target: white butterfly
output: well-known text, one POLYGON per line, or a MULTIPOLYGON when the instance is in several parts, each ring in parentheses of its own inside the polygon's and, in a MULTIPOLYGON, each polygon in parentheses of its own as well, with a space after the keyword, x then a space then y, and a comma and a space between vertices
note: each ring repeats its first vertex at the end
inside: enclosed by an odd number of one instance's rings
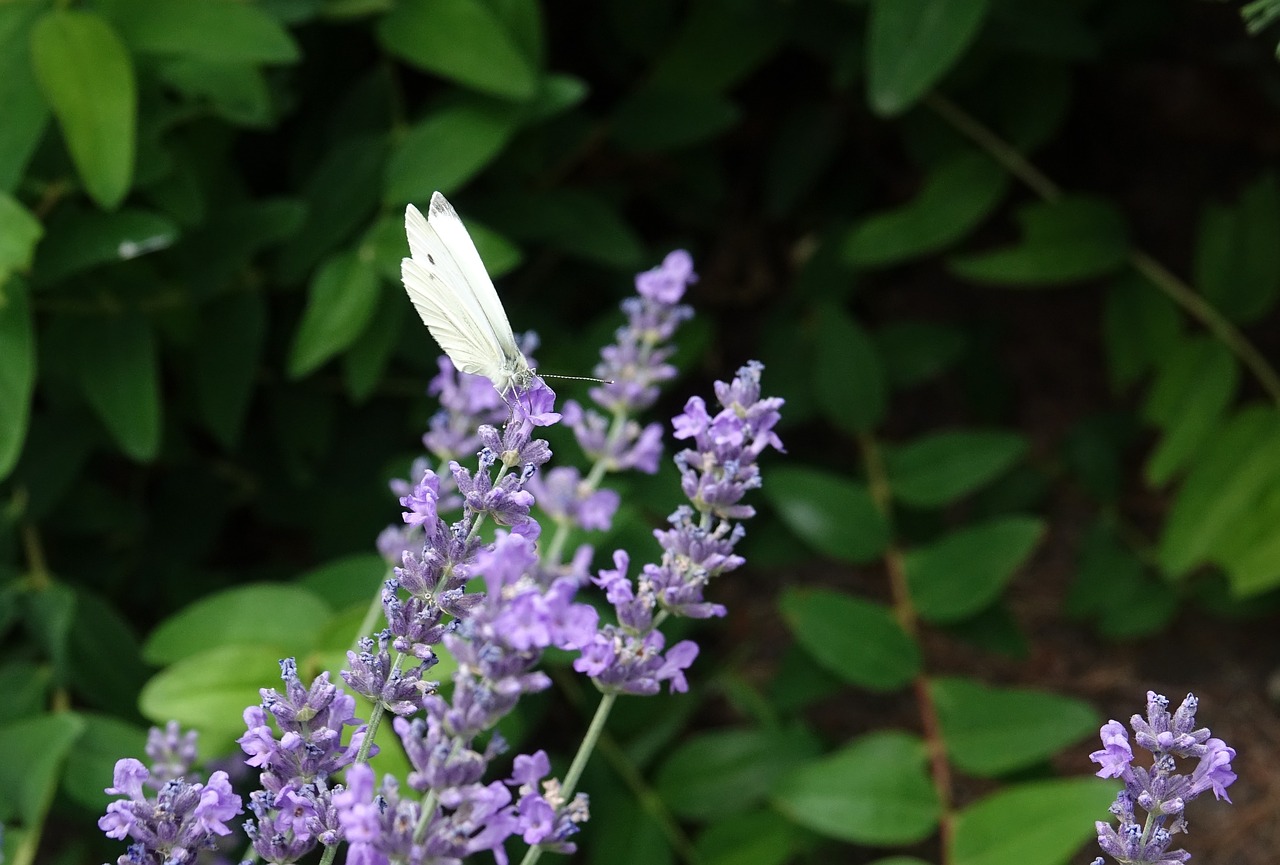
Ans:
POLYGON ((517 345, 507 315, 477 251, 461 220, 441 192, 433 193, 427 219, 410 203, 406 211, 406 230, 412 257, 402 259, 402 280, 412 302, 434 338, 461 372, 487 376, 503 397, 510 391, 527 389, 535 375, 517 345))

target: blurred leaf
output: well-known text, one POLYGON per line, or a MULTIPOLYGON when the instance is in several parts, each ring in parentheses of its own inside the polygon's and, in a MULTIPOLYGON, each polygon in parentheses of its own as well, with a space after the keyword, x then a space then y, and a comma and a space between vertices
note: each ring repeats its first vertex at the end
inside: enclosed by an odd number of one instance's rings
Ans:
POLYGON ((103 208, 113 209, 123 200, 131 183, 134 161, 137 92, 130 57, 111 27, 95 13, 79 10, 55 9, 47 11, 36 23, 31 34, 31 57, 37 80, 60 125, 67 148, 89 195, 103 208))
POLYGON ((36 276, 41 284, 49 285, 101 264, 126 260, 169 247, 178 238, 179 228, 173 221, 162 215, 149 211, 128 208, 109 213, 94 211, 74 211, 59 216, 48 223, 46 238, 37 249, 36 276))
POLYGON ((1083 11, 1080 7, 1060 4, 1052 0, 1019 0, 1015 3, 995 3, 983 33, 984 45, 993 43, 1010 52, 1027 53, 1057 60, 1092 61, 1099 53, 1099 34, 1091 27, 1080 20, 1083 11))
POLYGON ((261 69, 243 62, 225 62, 185 56, 171 59, 158 64, 158 72, 164 81, 194 101, 207 100, 218 114, 234 124, 257 127, 269 125, 273 118, 271 95, 261 69))
POLYGON ((526 122, 533 123, 546 120, 579 105, 591 91, 588 82, 576 76, 560 73, 550 73, 540 78, 538 91, 527 107, 526 122))
POLYGON ((695 846, 701 865, 785 865, 793 860, 797 846, 796 831, 788 821, 772 809, 759 809, 734 814, 710 824, 697 837, 695 846))
POLYGON ((103 791, 113 777, 115 762, 124 757, 145 758, 146 735, 138 726, 104 715, 86 713, 78 716, 84 723, 83 733, 69 753, 63 779, 63 785, 70 798, 87 811, 93 813, 104 813, 111 798, 103 791))
POLYGON ((995 777, 1045 761, 1060 749, 1096 732, 1099 722, 1096 712, 1081 701, 1044 692, 991 688, 966 679, 944 678, 931 681, 930 688, 938 713, 948 753, 960 771, 981 777, 995 777))
POLYGON ((278 643, 264 641, 264 634, 274 634, 274 626, 260 624, 257 638, 252 643, 220 645, 186 657, 163 670, 149 681, 140 694, 139 707, 144 716, 158 725, 176 719, 184 728, 197 729, 206 748, 205 758, 218 757, 233 750, 233 740, 244 732, 243 713, 245 706, 261 704, 260 688, 281 686, 279 660, 287 650, 278 643))
POLYGON ((813 549, 836 560, 858 563, 870 562, 878 558, 888 542, 889 530, 884 518, 876 507, 865 485, 857 481, 840 477, 827 470, 795 466, 774 468, 763 487, 763 493, 785 524, 813 549))
POLYGON ((892 446, 884 448, 884 459, 894 497, 899 501, 918 507, 940 507, 986 484, 1004 472, 1026 453, 1027 441, 1017 433, 993 430, 985 431, 967 431, 961 430, 934 434, 902 446, 892 446))
POLYGON ((1062 456, 1067 469, 1089 494, 1103 502, 1115 502, 1120 495, 1126 479, 1127 448, 1132 444, 1138 433, 1136 420, 1131 413, 1117 411, 1081 419, 1070 428, 1062 443, 1062 456))
POLYGON ((827 670, 847 682, 876 691, 891 691, 906 686, 920 671, 921 657, 919 648, 885 606, 834 591, 787 589, 781 598, 780 609, 797 642, 827 670))
POLYGON ((1025 562, 1044 533, 1043 521, 1023 516, 1012 516, 997 519, 957 531, 930 545, 908 552, 904 561, 911 595, 921 619, 937 623, 956 621, 978 612, 995 600, 1019 567, 1025 562))
POLYGON ((637 268, 645 258, 644 248, 639 237, 612 202, 582 190, 561 188, 521 198, 513 198, 503 202, 503 228, 509 227, 518 240, 542 243, 582 259, 621 269, 637 268))
POLYGON ((0 707, 0 726, 21 719, 39 715, 48 703, 53 678, 49 666, 28 661, 8 660, 0 668, 0 686, 6 696, 0 707))
POLYGON ((77 322, 74 360, 80 385, 88 402, 124 453, 134 460, 148 462, 157 456, 161 435, 161 402, 158 352, 150 323, 136 312, 127 314, 99 316, 77 322))
POLYGON ((0 190, 0 287, 14 270, 24 270, 30 267, 33 252, 35 245, 44 232, 39 221, 15 199, 0 190))
POLYGON ((291 36, 277 21, 253 4, 232 0, 98 0, 98 4, 112 21, 131 48, 138 52, 179 56, 225 64, 248 63, 284 64, 296 62, 301 55, 291 36))
POLYGON ((968 336, 962 329, 946 323, 906 319, 881 324, 873 334, 878 353, 883 358, 886 375, 891 384, 898 387, 907 387, 920 384, 934 378, 952 366, 964 353, 968 347, 968 336))
POLYGON ((964 53, 978 32, 987 11, 988 0, 872 0, 867 35, 867 72, 868 100, 874 112, 882 116, 895 116, 909 108, 941 79, 964 53))
POLYGON ((1151 635, 1166 627, 1178 608, 1179 596, 1166 585, 1149 576, 1139 554, 1121 543, 1114 530, 1102 525, 1094 525, 1081 543, 1079 567, 1067 598, 1067 610, 1073 617, 1091 620, 1099 633, 1112 639, 1129 639, 1151 635))
POLYGON ((923 180, 919 193, 910 201, 896 208, 870 216, 856 225, 845 240, 843 254, 848 264, 863 268, 891 265, 943 250, 964 237, 992 212, 1004 197, 1010 183, 1006 172, 987 155, 965 150, 933 168, 923 180))
POLYGON ((114 607, 95 594, 79 589, 75 597, 74 618, 68 633, 68 649, 76 661, 68 666, 68 679, 83 702, 103 710, 132 717, 135 711, 134 698, 146 679, 148 672, 141 660, 140 643, 131 626, 114 607))
POLYGON ((144 648, 145 658, 153 664, 173 664, 205 651, 234 646, 260 646, 268 643, 278 652, 281 646, 293 652, 305 651, 314 644, 316 634, 330 616, 330 605, 310 591, 299 586, 260 583, 252 585, 227 589, 199 600, 161 622, 147 638, 144 648))
POLYGON ((1084 842, 1096 836, 1094 821, 1107 818, 1107 808, 1115 796, 1118 784, 1091 777, 1019 784, 1002 790, 962 810, 956 817, 953 842, 949 860, 954 865, 1066 865, 1084 842))
POLYGON ((232 449, 240 439, 262 361, 267 331, 267 313, 263 296, 257 292, 241 291, 220 296, 201 308, 201 340, 194 346, 193 375, 195 395, 203 423, 225 448, 232 449))
POLYGON ((1202 216, 1195 257, 1195 284, 1207 301, 1234 322, 1246 324, 1257 320, 1274 306, 1280 287, 1280 245, 1274 241, 1280 236, 1280 189, 1274 173, 1266 173, 1246 188, 1235 206, 1207 205, 1202 216))
POLYGON ((343 356, 343 371, 346 388, 353 401, 359 403, 369 399, 381 382, 392 353, 400 339, 405 319, 411 308, 398 287, 384 287, 376 309, 369 325, 343 356))
POLYGON ((298 586, 305 588, 318 597, 323 598, 330 607, 337 608, 368 601, 378 589, 380 582, 388 576, 389 567, 378 554, 363 553, 344 557, 328 562, 297 577, 298 586))
POLYGON ((1164 359, 1144 406, 1144 414, 1147 420, 1163 428, 1163 434, 1145 466, 1146 481, 1153 486, 1159 486, 1167 482, 1192 459, 1218 427, 1234 398, 1240 375, 1239 367, 1233 355, 1216 337, 1198 336, 1181 341, 1164 359))
POLYGON ((887 391, 883 369, 874 344, 865 329, 854 319, 835 306, 825 305, 818 309, 816 317, 816 364, 813 370, 814 390, 819 405, 829 420, 848 433, 868 433, 882 422, 887 408, 887 391))
POLYGON ((777 778, 796 764, 816 757, 822 748, 815 738, 795 730, 752 729, 711 731, 688 739, 668 754, 659 768, 654 783, 663 802, 676 816, 693 820, 710 820, 744 810, 763 802, 772 790, 777 778))
POLYGON ((538 71, 516 42, 512 34, 487 4, 478 0, 433 0, 429 3, 400 3, 377 24, 377 34, 380 42, 387 51, 425 70, 453 80, 464 86, 501 97, 519 100, 529 99, 536 91, 538 71))
POLYGON ((436 189, 450 195, 472 178, 499 154, 516 130, 518 115, 507 105, 493 101, 472 100, 440 109, 410 128, 393 151, 388 161, 383 199, 387 204, 400 205, 410 201, 427 201, 436 189))
POLYGON ((769 157, 766 200, 768 213, 775 216, 785 215, 818 181, 829 168, 844 142, 844 120, 841 110, 834 104, 801 102, 786 113, 777 127, 769 157))
POLYGON ((65 711, 19 721, 0 727, 0 820, 7 824, 16 822, 30 828, 42 825, 55 794, 64 762, 84 729, 84 721, 74 712, 65 711))
POLYGON ((678 149, 718 136, 736 124, 741 116, 736 105, 719 94, 655 86, 650 84, 637 90, 618 105, 611 124, 613 136, 623 148, 638 152, 655 152, 678 149))
POLYGON ((1221 540, 1257 506, 1262 496, 1280 483, 1280 416, 1274 409, 1256 406, 1240 411, 1210 440, 1198 455, 1180 489, 1162 531, 1158 551, 1159 566, 1170 577, 1183 577, 1193 568, 1207 561, 1221 540))
POLYGON ((774 796, 774 804, 795 822, 822 835, 861 845, 889 845, 908 844, 923 840, 936 830, 940 810, 937 796, 925 773, 926 750, 920 739, 900 732, 881 732, 863 736, 836 753, 800 766, 779 780, 774 796))
POLYGON ((1076 281, 1103 275, 1119 268, 1126 260, 1129 249, 1123 218, 1113 205, 1100 199, 1081 197, 1067 197, 1052 203, 1036 202, 1020 209, 1017 218, 1024 231, 1024 243, 999 250, 956 257, 950 260, 950 268, 956 275, 973 281, 1011 287, 1042 285, 1076 281))
POLYGON ((377 276, 371 265, 356 252, 344 252, 327 260, 318 270, 308 289, 308 301, 292 345, 288 365, 288 374, 293 378, 300 378, 311 373, 325 362, 351 345, 362 332, 375 312, 380 292, 377 276))
POLYGON ((36 355, 34 322, 30 312, 25 281, 14 277, 0 283, 0 479, 7 477, 22 451, 28 428, 36 375, 36 355))
POLYGON ((1272 488, 1262 495, 1258 503, 1241 519, 1232 525, 1215 546, 1214 557, 1226 570, 1232 594, 1240 599, 1268 592, 1280 584, 1280 488, 1272 488))
POLYGON ((1117 280, 1106 293, 1104 313, 1104 333, 1108 352, 1110 377, 1114 388, 1118 391, 1131 384, 1172 353, 1182 327, 1182 316, 1171 300, 1148 281, 1134 274, 1117 280))
POLYGON ((37 84, 29 57, 30 31, 34 22, 47 6, 44 2, 11 0, 0 4, 0 106, 4 106, 4 120, 0 124, 0 192, 9 192, 15 189, 32 154, 42 137, 48 118, 49 110, 37 84))
POLYGON ((772 5, 765 3, 744 3, 739 0, 706 0, 690 6, 678 30, 656 61, 649 78, 659 87, 702 93, 722 93, 745 79, 775 52, 786 35, 785 23, 772 5))

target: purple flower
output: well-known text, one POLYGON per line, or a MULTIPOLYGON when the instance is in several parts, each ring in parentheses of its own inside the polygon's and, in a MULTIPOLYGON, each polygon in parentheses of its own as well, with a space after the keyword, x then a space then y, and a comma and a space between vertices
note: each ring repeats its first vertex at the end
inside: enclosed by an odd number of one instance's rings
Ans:
POLYGON ((193 783, 180 778, 168 780, 159 787, 154 800, 146 797, 142 788, 149 783, 151 773, 137 759, 127 758, 117 761, 112 785, 105 792, 126 797, 112 802, 97 825, 112 839, 134 838, 127 853, 118 860, 120 864, 149 865, 194 861, 199 851, 214 849, 216 838, 231 833, 227 822, 243 811, 242 801, 233 792, 226 772, 213 772, 207 784, 193 783))
POLYGON ((1196 698, 1189 694, 1175 713, 1170 716, 1167 697, 1148 691, 1147 718, 1134 714, 1130 722, 1138 746, 1152 753, 1152 767, 1135 766, 1127 732, 1119 722, 1111 720, 1101 728, 1102 749, 1091 754, 1090 759, 1103 767, 1096 773, 1101 777, 1119 777, 1125 784, 1109 810, 1118 820, 1118 828, 1100 820, 1096 825, 1099 846, 1122 865, 1172 865, 1191 858, 1187 850, 1168 850, 1176 834, 1187 831, 1185 806, 1206 790, 1212 790, 1216 798, 1226 798, 1226 788, 1237 779, 1230 766, 1236 752, 1221 740, 1211 738, 1208 728, 1195 728, 1196 698), (1190 775, 1178 773, 1178 760, 1197 760, 1190 775), (1136 816, 1135 805, 1148 814, 1141 823, 1136 816))
POLYGON ((611 526, 613 516, 620 503, 620 496, 616 491, 609 489, 591 490, 583 481, 581 472, 574 467, 562 466, 531 476, 526 486, 533 494, 539 508, 555 520, 589 530, 607 531, 611 526))
POLYGON ((169 780, 185 776, 195 764, 197 757, 197 734, 194 730, 183 733, 177 721, 170 720, 163 731, 153 726, 149 731, 145 752, 151 763, 150 785, 157 787, 169 780))

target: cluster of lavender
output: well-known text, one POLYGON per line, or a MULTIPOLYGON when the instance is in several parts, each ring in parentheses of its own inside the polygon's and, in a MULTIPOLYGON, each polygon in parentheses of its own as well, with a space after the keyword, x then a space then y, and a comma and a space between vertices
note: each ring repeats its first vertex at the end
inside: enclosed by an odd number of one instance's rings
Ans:
MULTIPOLYGON (((1119 777, 1125 784, 1109 810, 1119 821, 1119 828, 1098 820, 1098 842, 1104 852, 1123 865, 1173 865, 1187 861, 1191 854, 1182 849, 1168 850, 1175 834, 1188 831, 1184 808, 1189 802, 1210 789, 1218 799, 1230 801, 1225 789, 1237 779, 1230 766, 1236 752, 1220 739, 1210 737, 1209 728, 1194 729, 1198 700, 1190 693, 1171 717, 1168 698, 1150 691, 1147 695, 1147 718, 1134 714, 1130 721, 1138 745, 1154 755, 1150 769, 1133 765, 1134 756, 1125 727, 1113 719, 1101 728, 1102 749, 1092 753, 1090 759, 1101 766, 1098 777, 1119 777), (1178 774, 1178 758, 1198 760, 1191 774, 1178 774), (1145 819, 1140 825, 1135 812, 1135 805, 1146 811, 1145 819)), ((1098 856, 1093 865, 1101 865, 1105 860, 1098 856)))
MULTIPOLYGON (((588 477, 566 467, 537 476, 552 454, 534 430, 558 422, 553 394, 540 379, 508 406, 485 380, 442 369, 432 386, 445 407, 423 440, 448 470, 444 477, 425 464, 415 467, 416 482, 399 488, 407 530, 381 537, 380 548, 399 562, 381 595, 387 628, 349 653, 344 682, 375 705, 367 726, 354 717, 354 700, 322 676, 305 688, 291 659, 282 662, 285 694, 263 689, 263 704, 244 713, 248 731, 238 742, 261 773, 262 788, 249 798, 254 818, 246 826, 255 854, 268 863, 292 862, 322 844, 327 863, 342 841, 353 865, 381 865, 390 861, 453 862, 485 850, 505 864, 504 842, 513 835, 539 850, 573 852, 571 839, 587 816, 587 797, 573 792, 577 772, 557 782, 545 752, 516 755, 510 777, 485 784, 490 762, 507 748, 493 727, 525 694, 549 688, 550 679, 535 668, 547 647, 581 653, 574 664, 608 696, 655 693, 663 681, 680 691, 698 647, 688 640, 666 650, 658 624, 669 614, 706 617, 725 613, 701 597, 708 580, 743 563, 732 551, 743 530, 731 522, 753 514, 739 499, 760 481, 755 459, 768 447, 782 447, 773 431, 781 400, 759 398, 760 364, 749 364, 730 384, 716 383, 723 409, 713 417, 696 398, 675 421, 676 436, 692 443, 676 458, 690 502, 671 517, 672 529, 655 532, 664 549, 661 563, 645 566, 634 582, 626 577, 627 553, 614 553, 615 568, 589 576, 590 548, 581 548, 567 566, 557 560, 567 527, 606 528, 618 504, 617 494, 596 488, 604 471, 657 470, 662 428, 635 422, 632 415, 653 404, 659 383, 674 376, 668 341, 689 310, 678 302, 695 276, 687 253, 672 253, 661 267, 637 277, 638 295, 623 304, 629 318, 595 372, 611 382, 591 391, 592 399, 611 416, 570 403, 564 413, 595 465, 588 477), (382 716, 387 712, 414 770, 404 780, 376 778, 366 762, 382 716), (441 644, 458 663, 448 700, 427 677, 441 644), (591 581, 604 588, 618 621, 602 624, 594 608, 575 599, 591 581), (534 498, 557 525, 557 538, 536 547, 543 529, 530 513, 534 498), (474 473, 451 458, 468 448, 480 450, 474 473), (488 519, 500 527, 492 544, 483 543, 478 529, 488 519), (463 516, 450 524, 441 515, 455 502, 463 516), (502 430, 481 421, 509 415, 502 430), (332 781, 345 770, 345 785, 332 781)), ((117 818, 103 827, 141 840, 120 863, 182 862, 117 818)), ((131 796, 107 815, 143 810, 129 774, 112 789, 131 796)), ((221 776, 218 815, 241 807, 221 776)), ((186 816, 207 833, 221 834, 206 812, 186 816)))

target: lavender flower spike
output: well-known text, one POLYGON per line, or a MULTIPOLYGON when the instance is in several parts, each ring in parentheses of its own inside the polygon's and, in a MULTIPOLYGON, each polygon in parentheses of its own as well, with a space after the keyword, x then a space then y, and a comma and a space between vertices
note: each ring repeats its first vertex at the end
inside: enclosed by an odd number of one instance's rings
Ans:
MULTIPOLYGON (((1119 819, 1118 828, 1100 820, 1096 825, 1100 847, 1121 865, 1174 865, 1188 860, 1191 854, 1182 849, 1168 850, 1174 835, 1187 831, 1185 805, 1205 791, 1212 790, 1216 798, 1228 800, 1226 789, 1237 777, 1230 768, 1236 752, 1219 739, 1211 738, 1208 728, 1194 728, 1198 700, 1190 693, 1172 716, 1168 710, 1169 702, 1164 696, 1148 691, 1147 718, 1135 714, 1130 721, 1136 744, 1153 755, 1150 768, 1133 765, 1134 756, 1126 729, 1113 719, 1101 728, 1103 748, 1090 754, 1090 759, 1101 766, 1099 777, 1119 777, 1125 784, 1109 811, 1119 819), (1189 775, 1176 772, 1179 760, 1197 760, 1196 766, 1189 775), (1137 821, 1135 805, 1147 813, 1142 824, 1137 821)), ((1105 860, 1098 856, 1093 865, 1101 865, 1105 860)))

